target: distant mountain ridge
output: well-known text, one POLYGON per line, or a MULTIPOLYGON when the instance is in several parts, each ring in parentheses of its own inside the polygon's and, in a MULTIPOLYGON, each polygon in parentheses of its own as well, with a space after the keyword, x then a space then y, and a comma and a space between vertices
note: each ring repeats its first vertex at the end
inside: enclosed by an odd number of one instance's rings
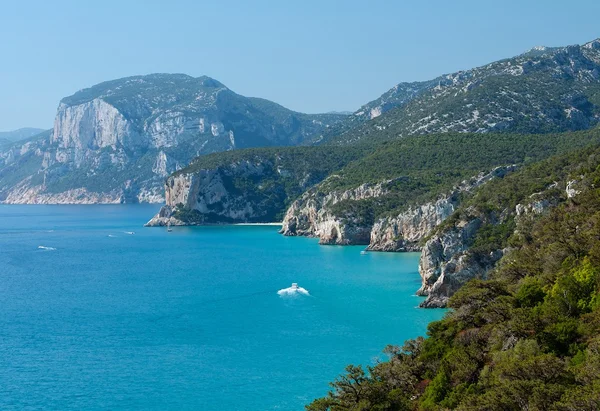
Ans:
POLYGON ((445 132, 497 132, 508 131, 524 133, 536 133, 572 131, 590 128, 598 124, 600 117, 600 38, 582 45, 559 47, 536 47, 518 56, 488 64, 481 67, 442 76, 429 81, 398 84, 380 97, 357 110, 349 121, 354 126, 342 128, 336 135, 329 135, 327 140, 337 144, 347 144, 373 137, 381 139, 395 138, 409 135, 445 132))
POLYGON ((267 100, 238 95, 216 80, 205 76, 196 78, 182 74, 153 74, 108 81, 80 91, 60 101, 53 129, 48 138, 17 145, 0 152, 0 201, 33 203, 46 202, 163 202, 163 184, 166 176, 189 163, 196 156, 220 151, 259 146, 309 145, 318 139, 329 126, 343 120, 347 116, 334 114, 306 114, 294 112, 267 100))
POLYGON ((14 142, 26 139, 32 137, 45 131, 44 129, 26 127, 15 130, 10 131, 0 132, 0 145, 14 142))

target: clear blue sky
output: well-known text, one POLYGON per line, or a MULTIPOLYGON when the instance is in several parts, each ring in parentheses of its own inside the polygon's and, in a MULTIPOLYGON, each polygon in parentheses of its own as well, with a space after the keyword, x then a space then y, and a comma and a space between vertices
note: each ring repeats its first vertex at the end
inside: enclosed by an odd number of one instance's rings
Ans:
POLYGON ((50 128, 58 102, 62 97, 102 81, 131 75, 158 72, 178 72, 197 76, 205 74, 217 79, 239 94, 268 98, 296 111, 323 112, 333 110, 354 110, 402 81, 426 80, 441 74, 466 69, 520 53, 536 45, 554 46, 581 43, 600 37, 600 0, 548 1, 535 0, 473 1, 378 1, 276 0, 272 1, 114 0, 93 1, 73 0, 3 0, 0 4, 0 131, 27 126, 50 128))

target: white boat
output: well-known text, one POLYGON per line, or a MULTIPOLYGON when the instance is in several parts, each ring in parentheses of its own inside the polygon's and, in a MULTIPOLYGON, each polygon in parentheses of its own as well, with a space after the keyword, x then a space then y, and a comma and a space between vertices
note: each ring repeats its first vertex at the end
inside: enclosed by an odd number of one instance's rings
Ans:
POLYGON ((168 232, 172 232, 172 229, 170 223, 170 219, 167 224, 167 230, 168 232))
POLYGON ((291 295, 295 295, 300 294, 305 295, 309 295, 309 292, 305 288, 298 286, 298 283, 293 283, 290 287, 282 289, 277 292, 279 296, 291 295))

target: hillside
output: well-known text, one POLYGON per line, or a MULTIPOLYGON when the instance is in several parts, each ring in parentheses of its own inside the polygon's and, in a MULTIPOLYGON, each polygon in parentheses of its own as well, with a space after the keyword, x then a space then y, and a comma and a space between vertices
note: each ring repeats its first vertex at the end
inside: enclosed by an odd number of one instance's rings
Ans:
POLYGON ((294 112, 270 101, 238 95, 219 82, 206 76, 197 78, 181 74, 154 74, 109 81, 78 92, 62 100, 58 108, 53 130, 48 138, 17 144, 0 149, 0 183, 0 201, 11 203, 164 202, 162 185, 165 177, 188 164, 196 156, 221 151, 260 146, 285 146, 310 144, 318 139, 329 126, 344 120, 347 116, 334 114, 310 115, 294 112), (22 163, 29 172, 20 174, 20 181, 9 171, 19 167, 22 163))
POLYGON ((600 39, 580 46, 537 48, 518 56, 469 70, 442 76, 429 81, 400 83, 351 115, 333 114, 308 115, 294 112, 268 100, 240 96, 218 81, 205 76, 196 78, 181 74, 155 74, 108 81, 80 91, 62 100, 58 108, 53 131, 48 139, 1 146, 0 155, 0 201, 12 203, 160 202, 164 200, 162 185, 165 177, 190 163, 194 157, 221 151, 270 146, 375 144, 412 135, 450 133, 546 133, 592 129, 600 118, 600 39), (8 175, 21 164, 28 174, 8 175))
POLYGON ((418 134, 449 132, 499 132, 540 133, 581 130, 593 127, 600 120, 600 38, 583 45, 550 48, 539 47, 515 57, 495 62, 481 67, 442 76, 428 82, 399 84, 379 98, 358 110, 353 117, 356 127, 340 129, 336 135, 328 135, 327 142, 334 144, 347 144, 359 141, 378 139, 383 140, 418 134))
MULTIPOLYGON (((432 211, 445 219, 459 202, 471 180, 483 172, 487 173, 496 167, 525 164, 600 142, 600 129, 586 131, 545 135, 451 133, 423 136, 413 136, 381 144, 377 149, 330 176, 324 181, 306 192, 289 207, 284 220, 283 232, 287 235, 301 235, 318 237, 323 244, 364 244, 375 250, 390 251, 404 251, 407 245, 403 243, 403 230, 395 228, 388 239, 372 237, 374 227, 380 230, 406 217, 404 213, 431 203, 432 211), (457 197, 442 211, 437 210, 443 203, 433 204, 442 197, 446 199, 457 197), (387 241, 394 237, 396 245, 381 246, 381 242, 387 241)), ((415 238, 410 245, 411 249, 421 249, 418 245, 419 239, 415 238)), ((415 226, 425 217, 421 215, 412 217, 415 226)), ((423 238, 429 234, 425 229, 416 237, 423 238)))
POLYGON ((598 211, 600 207, 600 193, 597 182, 600 177, 600 150, 597 146, 530 165, 502 179, 497 179, 481 187, 439 231, 445 232, 465 216, 477 212, 497 217, 483 221, 471 245, 479 251, 479 257, 473 254, 471 260, 480 259, 499 247, 504 247, 504 255, 484 278, 470 281, 449 300, 451 309, 443 320, 429 325, 427 339, 420 338, 406 342, 403 347, 386 347, 389 360, 370 367, 348 366, 345 373, 333 382, 328 396, 316 400, 306 408, 311 411, 368 409, 391 410, 431 410, 450 409, 473 410, 594 410, 600 407, 600 257, 598 251, 598 211))

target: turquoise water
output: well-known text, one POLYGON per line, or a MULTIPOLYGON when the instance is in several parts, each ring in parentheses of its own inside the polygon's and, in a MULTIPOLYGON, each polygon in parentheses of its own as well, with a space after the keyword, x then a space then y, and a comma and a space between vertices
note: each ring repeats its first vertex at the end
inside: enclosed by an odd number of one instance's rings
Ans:
POLYGON ((141 227, 156 211, 157 206, 0 206, 0 409, 123 409, 300 410, 315 397, 327 393, 327 384, 350 363, 372 364, 386 344, 401 344, 403 340, 423 334, 429 321, 441 318, 443 311, 416 309, 420 298, 413 295, 420 282, 417 270, 418 254, 360 253, 362 247, 323 247, 312 239, 278 236, 276 227, 233 226, 165 229, 141 227), (293 281, 310 290, 311 296, 279 297, 276 290, 290 286, 293 281))

